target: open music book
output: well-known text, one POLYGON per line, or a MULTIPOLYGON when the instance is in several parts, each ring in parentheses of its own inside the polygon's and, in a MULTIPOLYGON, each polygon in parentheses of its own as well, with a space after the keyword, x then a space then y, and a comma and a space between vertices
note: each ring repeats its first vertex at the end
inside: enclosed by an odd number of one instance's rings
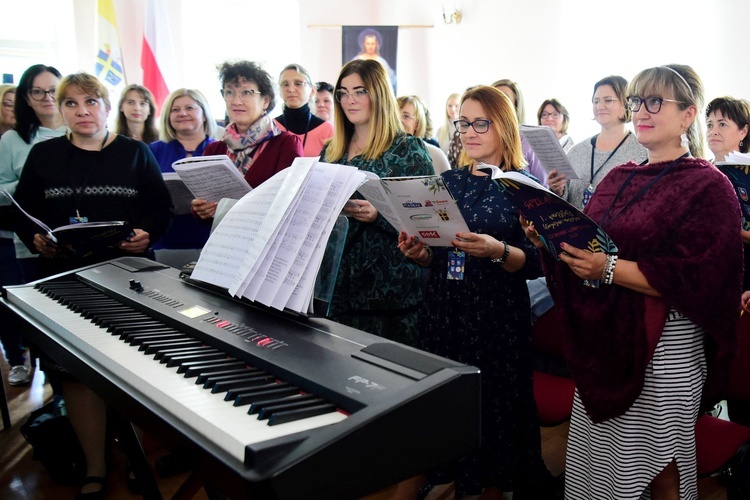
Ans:
POLYGON ((8 191, 4 190, 2 194, 7 197, 26 218, 28 222, 34 225, 34 230, 45 233, 53 242, 62 247, 69 247, 76 252, 81 253, 114 245, 127 238, 135 235, 130 224, 125 221, 108 221, 82 222, 62 226, 52 229, 42 221, 26 212, 16 201, 8 191))
POLYGON ((381 178, 370 172, 365 172, 368 178, 367 182, 357 189, 396 230, 420 237, 429 246, 450 246, 456 233, 470 231, 452 195, 445 184, 443 179, 440 175, 405 177, 381 178))
POLYGON ((518 213, 533 224, 546 248, 557 259, 563 251, 559 243, 564 243, 593 252, 615 253, 618 249, 607 233, 591 219, 569 203, 527 176, 519 172, 504 172, 495 166, 480 164, 478 168, 489 171, 518 213))
POLYGON ((192 200, 195 199, 195 195, 189 190, 185 183, 176 172, 165 172, 162 175, 174 206, 174 215, 181 215, 191 213, 192 200))
POLYGON ((556 169, 559 173, 564 174, 567 179, 577 179, 579 178, 553 130, 547 126, 520 125, 520 132, 529 144, 547 173, 556 169))
POLYGON ((218 201, 223 198, 239 199, 253 189, 227 155, 214 155, 212 156, 200 156, 184 158, 173 163, 173 168, 195 199, 203 199, 209 201, 218 201))
POLYGON ((242 197, 227 213, 212 233, 203 249, 191 278, 203 281, 228 290, 231 295, 238 296, 281 310, 286 309, 303 314, 312 311, 313 293, 316 276, 322 262, 328 238, 340 212, 349 198, 365 179, 365 174, 354 167, 319 162, 318 158, 298 157, 293 164, 242 197))
POLYGON ((716 162, 717 168, 726 175, 732 184, 738 197, 739 204, 742 210, 742 228, 747 231, 750 231, 750 154, 735 151, 726 156, 726 160, 722 162, 716 162))

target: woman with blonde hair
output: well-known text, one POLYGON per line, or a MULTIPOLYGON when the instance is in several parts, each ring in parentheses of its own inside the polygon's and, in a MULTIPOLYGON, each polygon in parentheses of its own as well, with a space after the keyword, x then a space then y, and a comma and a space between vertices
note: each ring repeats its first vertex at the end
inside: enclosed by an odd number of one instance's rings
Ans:
POLYGON ((449 153, 449 149, 451 142, 456 134, 456 131, 453 122, 458 119, 460 107, 460 93, 453 93, 447 98, 445 106, 444 123, 438 128, 437 135, 437 139, 440 147, 446 155, 449 153))
MULTIPOLYGON (((403 259, 393 242, 398 233, 368 201, 355 196, 352 206, 344 210, 350 221, 346 244, 331 302, 331 316, 333 320, 410 345, 416 344, 418 306, 421 302, 420 271, 418 266, 403 259)), ((351 165, 384 177, 427 175, 434 173, 430 158, 421 140, 404 133, 399 118, 399 109, 384 68, 375 60, 356 60, 348 62, 342 69, 335 86, 335 134, 323 151, 322 156, 327 162, 351 165)))
MULTIPOLYGON (((150 144, 150 148, 156 158, 163 173, 175 172, 172 165, 175 161, 192 156, 202 156, 207 146, 213 142, 212 137, 216 129, 216 123, 212 116, 205 96, 198 90, 182 88, 171 93, 166 99, 161 118, 161 140, 150 144)), ((169 230, 160 241, 154 245, 156 261, 178 268, 197 260, 210 232, 210 225, 199 223, 189 212, 175 214, 169 230)))
POLYGON ((149 88, 136 84, 131 84, 124 89, 121 94, 115 131, 119 134, 149 144, 158 140, 159 136, 155 126, 156 110, 153 96, 149 88))
POLYGON ((518 123, 509 98, 493 87, 477 86, 466 91, 461 100, 460 116, 455 126, 463 141, 462 167, 444 172, 442 176, 471 231, 457 234, 452 248, 427 246, 414 235, 399 234, 399 246, 405 257, 430 270, 420 322, 420 346, 429 352, 478 367, 482 370, 482 441, 480 449, 470 452, 457 463, 450 474, 442 470, 431 475, 430 484, 439 484, 455 480, 457 495, 479 495, 484 499, 501 499, 504 492, 520 492, 546 475, 541 457, 541 445, 532 385, 533 352, 531 342, 531 316, 526 280, 541 275, 538 251, 525 237, 518 214, 505 197, 501 188, 479 166, 483 163, 498 166, 505 171, 525 172, 518 123))
MULTIPOLYGON (((108 131, 106 125, 111 106, 107 89, 95 76, 85 73, 78 73, 64 77, 58 84, 56 97, 61 115, 70 132, 67 136, 50 139, 37 144, 31 149, 15 193, 16 200, 32 215, 54 227, 80 222, 127 220, 133 226, 133 235, 110 247, 94 249, 83 255, 54 243, 46 233, 40 233, 22 222, 18 224, 18 236, 35 253, 40 253, 40 278, 119 257, 131 255, 146 257, 151 256, 150 247, 167 230, 172 212, 172 203, 157 164, 147 145, 108 131)), ((93 391, 78 381, 52 360, 45 360, 45 370, 63 381, 63 393, 70 422, 80 441, 86 460, 87 472, 78 498, 103 498, 106 470, 105 456, 106 404, 93 391)))
MULTIPOLYGON (((601 180, 584 211, 606 231, 617 246, 616 253, 594 253, 565 243, 559 262, 544 251, 547 280, 560 316, 559 328, 565 342, 564 354, 576 387, 566 458, 565 498, 623 498, 698 499, 695 424, 701 410, 716 403, 726 380, 728 362, 737 346, 739 318, 737 300, 741 295, 742 244, 739 229, 741 212, 736 195, 727 178, 702 156, 704 136, 699 121, 704 100, 702 81, 690 66, 673 64, 646 69, 637 74, 627 88, 627 107, 631 113, 637 140, 649 153, 645 165, 631 161, 613 169, 601 180), (600 282, 598 288, 583 286, 583 280, 600 282)), ((532 225, 525 232, 540 249, 542 245, 532 225)))
POLYGON ((173 162, 186 157, 201 156, 207 145, 213 142, 212 138, 216 130, 216 122, 212 116, 207 100, 199 90, 182 88, 171 93, 165 101, 161 117, 160 141, 151 144, 151 149, 158 161, 163 172, 172 172, 171 166, 173 162))
POLYGON ((405 132, 423 140, 429 154, 432 160, 432 164, 436 174, 439 174, 451 168, 447 158, 440 148, 430 141, 428 135, 428 126, 429 122, 426 108, 420 98, 416 96, 401 96, 397 100, 400 110, 400 118, 405 132))
POLYGON ((16 121, 14 111, 16 88, 16 86, 11 84, 0 85, 0 102, 2 106, 0 110, 0 136, 15 126, 16 121))

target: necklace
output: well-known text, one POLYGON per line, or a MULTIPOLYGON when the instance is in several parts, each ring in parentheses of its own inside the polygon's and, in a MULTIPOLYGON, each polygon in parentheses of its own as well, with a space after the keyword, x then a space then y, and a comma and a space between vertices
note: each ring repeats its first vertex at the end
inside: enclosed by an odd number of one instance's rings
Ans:
POLYGON ((361 154, 364 150, 364 148, 360 146, 354 135, 352 135, 352 141, 354 144, 356 148, 354 152, 355 152, 355 155, 354 156, 361 154))

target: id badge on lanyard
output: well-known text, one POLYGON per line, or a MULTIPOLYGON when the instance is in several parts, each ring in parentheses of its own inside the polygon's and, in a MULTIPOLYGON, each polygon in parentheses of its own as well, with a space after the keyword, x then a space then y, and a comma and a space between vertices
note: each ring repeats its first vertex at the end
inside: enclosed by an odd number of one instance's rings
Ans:
POLYGON ((447 279, 450 280, 463 280, 464 277, 466 253, 455 249, 449 252, 448 260, 447 279))

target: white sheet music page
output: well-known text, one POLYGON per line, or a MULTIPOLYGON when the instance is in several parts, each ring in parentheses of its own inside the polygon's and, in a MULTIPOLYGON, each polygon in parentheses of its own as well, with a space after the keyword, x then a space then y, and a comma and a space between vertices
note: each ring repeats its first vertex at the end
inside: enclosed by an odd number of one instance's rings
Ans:
POLYGON ((193 194, 196 199, 204 199, 208 201, 218 201, 223 198, 239 199, 252 190, 242 174, 227 155, 214 155, 212 156, 200 156, 184 158, 173 163, 172 167, 184 182, 187 187, 193 194))
POLYGON ((282 243, 286 237, 290 227, 293 226, 302 197, 307 185, 305 183, 300 193, 293 201, 284 216, 279 225, 274 231, 269 240, 261 252, 256 264, 253 269, 244 282, 240 289, 241 295, 247 299, 255 301, 259 300, 259 292, 265 294, 266 290, 261 288, 265 283, 267 277, 272 282, 276 280, 280 271, 278 267, 279 263, 276 259, 284 259, 278 253, 283 250, 282 243))
POLYGON ((242 263, 253 240, 260 229, 278 191, 288 173, 288 169, 284 169, 266 182, 240 199, 225 216, 210 236, 202 251, 196 267, 192 274, 192 278, 216 285, 223 288, 229 289, 236 278, 242 263))
POLYGON ((283 232, 279 232, 273 244, 275 248, 275 254, 273 260, 269 263, 262 282, 257 278, 262 274, 259 270, 250 286, 257 284, 258 288, 255 301, 271 306, 280 288, 289 277, 289 272, 322 206, 338 169, 336 165, 319 163, 314 166, 307 183, 302 192, 294 212, 289 218, 283 232))
POLYGON ((352 195, 366 180, 367 172, 348 166, 338 165, 338 170, 321 209, 313 224, 315 229, 309 232, 304 244, 300 250, 300 255, 305 257, 308 264, 300 266, 296 260, 294 270, 301 272, 301 277, 288 299, 286 305, 288 309, 300 312, 312 312, 313 295, 316 278, 322 262, 328 240, 337 218, 343 209, 346 202, 352 195))
POLYGON ((264 199, 264 194, 273 196, 273 192, 269 189, 262 189, 262 185, 240 199, 220 222, 218 227, 211 233, 203 249, 191 277, 226 289, 231 286, 253 238, 258 231, 266 212, 265 205, 270 204, 270 200, 264 199))
POLYGON ((527 141, 538 158, 544 170, 548 173, 556 169, 559 173, 564 174, 567 179, 579 179, 553 130, 547 126, 541 126, 521 125, 520 130, 521 133, 527 141))
MULTIPOLYGON (((276 187, 275 192, 262 223, 247 249, 246 254, 233 283, 229 290, 232 295, 243 296, 250 280, 258 270, 261 260, 267 254, 269 246, 281 226, 282 222, 288 215, 289 210, 297 198, 313 167, 318 161, 318 157, 297 157, 291 166, 281 172, 287 172, 281 184, 276 187)), ((268 182, 281 174, 280 172, 259 187, 264 187, 268 182)))

